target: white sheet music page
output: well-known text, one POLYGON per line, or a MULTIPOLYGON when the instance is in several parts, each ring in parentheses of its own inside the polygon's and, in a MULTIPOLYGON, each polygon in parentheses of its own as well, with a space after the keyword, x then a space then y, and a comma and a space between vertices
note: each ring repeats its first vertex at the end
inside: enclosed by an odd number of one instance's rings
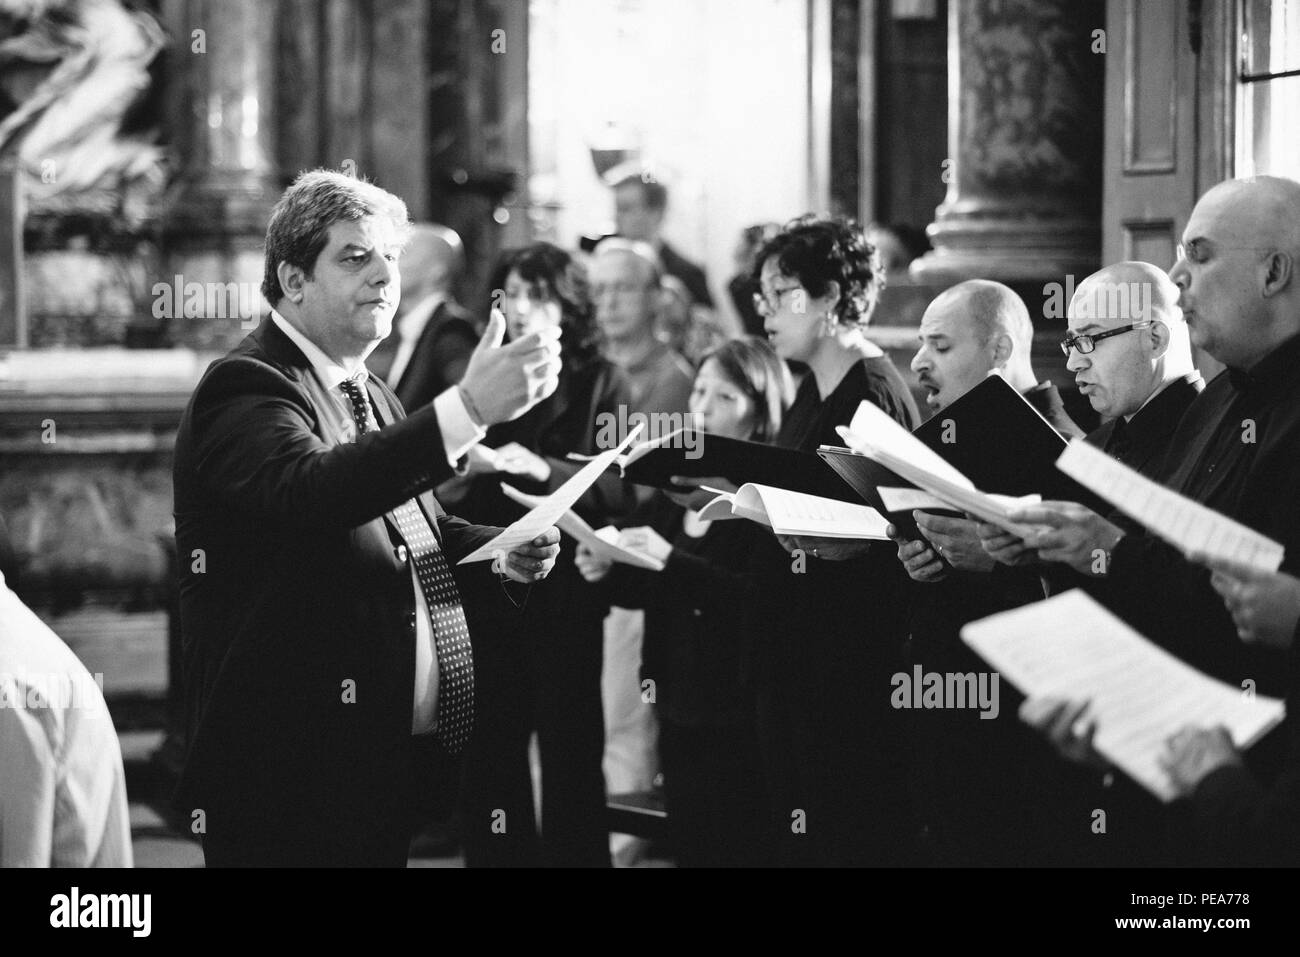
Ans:
POLYGON ((547 529, 555 525, 558 520, 637 437, 644 427, 639 424, 620 444, 598 455, 572 476, 554 492, 541 498, 535 507, 492 539, 460 560, 459 564, 487 561, 508 553, 518 546, 531 541, 547 529))
POLYGON ((1028 697, 1052 696, 1093 702, 1088 712, 1098 725, 1093 744, 1103 756, 1166 803, 1175 797, 1167 775, 1158 763, 1168 737, 1188 724, 1208 729, 1222 724, 1238 748, 1246 749, 1282 720, 1286 711, 1282 700, 1255 696, 1204 675, 1143 637, 1078 588, 1043 601, 970 623, 962 628, 961 639, 1028 697))
POLYGON ((1220 513, 1154 482, 1080 439, 1074 439, 1056 461, 1059 469, 1185 553, 1202 552, 1214 557, 1234 561, 1268 572, 1278 571, 1284 556, 1284 546, 1220 513))
POLYGON ((750 483, 741 487, 736 494, 736 510, 755 508, 764 511, 775 534, 852 539, 888 540, 885 531, 888 521, 874 508, 774 487, 750 483))
MULTIPOLYGON (((555 524, 563 532, 579 542, 588 546, 596 554, 611 560, 661 572, 665 567, 663 562, 642 553, 621 547, 617 543, 619 531, 611 525, 596 531, 577 513, 569 508, 558 518, 555 524)), ((500 486, 504 495, 531 510, 543 502, 543 497, 525 493, 503 482, 500 486)))

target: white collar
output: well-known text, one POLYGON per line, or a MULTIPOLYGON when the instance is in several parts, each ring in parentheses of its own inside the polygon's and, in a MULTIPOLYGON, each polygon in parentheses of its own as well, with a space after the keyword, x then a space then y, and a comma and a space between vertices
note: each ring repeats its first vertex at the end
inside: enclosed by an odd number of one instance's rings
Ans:
POLYGON ((272 320, 277 326, 303 353, 311 365, 318 379, 327 391, 335 390, 343 381, 350 379, 364 379, 367 374, 364 364, 359 362, 359 370, 350 371, 329 357, 313 342, 274 309, 270 313, 272 320))

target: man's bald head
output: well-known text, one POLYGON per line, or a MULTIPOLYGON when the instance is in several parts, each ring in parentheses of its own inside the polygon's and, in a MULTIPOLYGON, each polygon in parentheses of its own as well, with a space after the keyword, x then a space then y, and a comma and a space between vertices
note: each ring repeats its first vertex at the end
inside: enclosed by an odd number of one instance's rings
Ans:
POLYGON ((1197 203, 1189 227, 1201 216, 1212 218, 1222 231, 1223 241, 1256 247, 1285 249, 1300 254, 1300 182, 1284 177, 1262 175, 1248 178, 1229 180, 1218 184, 1207 191, 1197 203))
POLYGON ((1004 335, 1010 338, 1016 352, 1027 355, 1032 346, 1033 328, 1027 307, 1021 298, 1006 285, 994 281, 977 279, 965 281, 945 291, 930 306, 954 312, 964 317, 964 321, 970 324, 981 343, 988 344, 997 336, 1004 335))
POLYGON ((1181 321, 1181 313, 1177 305, 1179 289, 1164 271, 1149 263, 1138 261, 1125 261, 1107 266, 1083 280, 1077 288, 1068 308, 1072 330, 1075 317, 1092 319, 1108 328, 1148 319, 1168 322, 1181 321))
POLYGON ((1083 352, 1084 345, 1073 340, 1066 367, 1075 374, 1080 391, 1098 413, 1110 417, 1134 415, 1152 394, 1168 382, 1194 371, 1186 328, 1177 305, 1179 289, 1165 273, 1149 263, 1128 261, 1108 266, 1081 281, 1068 307, 1071 336, 1105 336, 1092 341, 1092 352, 1083 352))
POLYGON ((996 369, 1016 388, 1022 392, 1036 384, 1030 361, 1033 330, 1027 307, 1015 292, 1003 284, 987 280, 970 280, 951 287, 933 300, 923 315, 920 328, 921 346, 911 364, 920 384, 928 392, 926 402, 934 409, 943 408, 996 369))
POLYGON ((1210 189, 1197 203, 1184 230, 1180 258, 1169 273, 1181 291, 1180 301, 1194 344, 1230 367, 1248 369, 1300 329, 1300 186, 1295 180, 1270 175, 1224 182, 1210 189))
POLYGON ((418 223, 413 226, 401 258, 402 296, 407 306, 414 305, 415 300, 436 292, 446 294, 464 267, 464 247, 459 235, 448 227, 432 223, 418 223))

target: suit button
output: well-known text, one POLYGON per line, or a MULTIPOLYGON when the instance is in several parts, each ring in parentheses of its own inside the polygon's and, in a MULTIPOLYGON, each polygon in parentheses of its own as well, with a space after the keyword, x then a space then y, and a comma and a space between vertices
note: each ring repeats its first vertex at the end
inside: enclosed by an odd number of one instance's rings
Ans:
POLYGON ((408 627, 412 629, 416 627, 416 612, 411 612, 408 617, 408 627))
POLYGON ((408 559, 408 551, 406 545, 399 545, 395 550, 395 555, 399 562, 405 564, 408 559))
POLYGON ((692 610, 693 616, 698 617, 702 617, 702 611, 697 608, 692 610))

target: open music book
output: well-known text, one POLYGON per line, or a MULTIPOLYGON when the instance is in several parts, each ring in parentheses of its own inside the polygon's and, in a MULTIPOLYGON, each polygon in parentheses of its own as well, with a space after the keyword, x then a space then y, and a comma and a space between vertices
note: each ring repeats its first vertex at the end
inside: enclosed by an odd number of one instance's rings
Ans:
MULTIPOLYGON (((646 554, 622 547, 617 544, 619 533, 613 526, 607 526, 596 531, 580 516, 569 508, 556 521, 557 527, 563 532, 589 548, 597 555, 609 560, 655 571, 662 571, 665 567, 663 562, 646 554)), ((537 507, 542 502, 542 497, 522 492, 505 483, 501 483, 502 492, 509 498, 530 509, 537 507)))
POLYGON ((1168 737, 1188 725, 1209 729, 1222 724, 1239 750, 1248 748, 1284 719, 1285 707, 1281 700, 1255 696, 1203 674, 1146 639, 1081 590, 1075 589, 1043 601, 969 623, 961 629, 962 640, 1028 697, 1053 696, 1092 703, 1083 720, 1096 719, 1095 750, 1164 802, 1176 796, 1160 763, 1168 737))
POLYGON ((885 531, 888 521, 876 510, 868 506, 852 504, 784 489, 750 483, 740 487, 735 494, 721 492, 699 512, 700 519, 724 520, 735 518, 745 518, 771 528, 775 534, 827 538, 887 540, 885 531))
POLYGON ((750 482, 853 502, 858 500, 852 490, 846 486, 814 454, 768 444, 736 439, 692 429, 681 429, 640 444, 618 459, 621 475, 626 481, 667 489, 672 489, 671 476, 702 478, 723 477, 738 486, 750 482))
POLYGON ((1158 484, 1080 440, 1070 442, 1056 463, 1061 470, 1185 553, 1200 552, 1213 557, 1238 562, 1266 572, 1276 572, 1284 558, 1284 547, 1279 543, 1197 502, 1158 484))

